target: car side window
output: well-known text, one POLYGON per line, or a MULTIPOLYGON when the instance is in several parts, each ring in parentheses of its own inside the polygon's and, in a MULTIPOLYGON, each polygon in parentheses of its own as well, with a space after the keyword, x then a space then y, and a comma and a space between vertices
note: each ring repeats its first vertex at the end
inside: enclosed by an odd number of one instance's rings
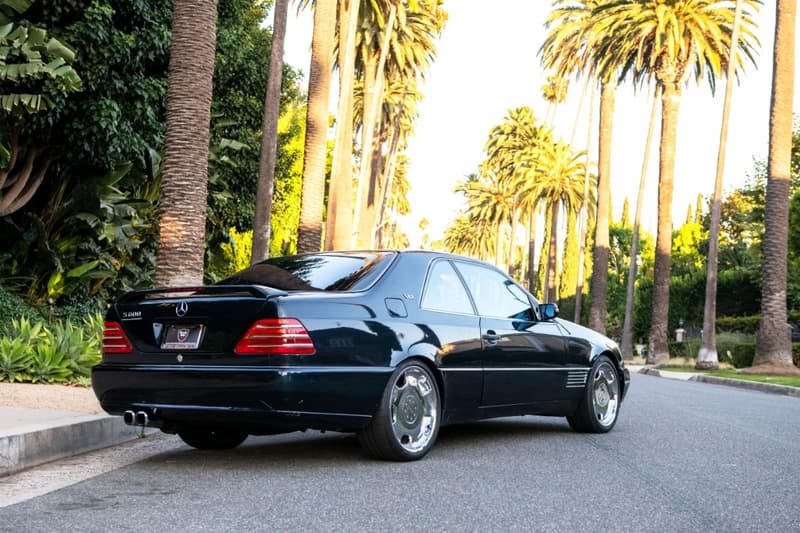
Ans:
POLYGON ((463 284, 458 275, 448 261, 439 260, 435 262, 431 268, 421 302, 421 307, 430 310, 466 314, 474 314, 473 308, 463 284))
POLYGON ((462 275, 473 298, 479 314, 483 316, 508 318, 533 321, 535 317, 530 301, 525 292, 516 285, 513 281, 497 271, 477 265, 464 262, 457 262, 457 268, 462 275))

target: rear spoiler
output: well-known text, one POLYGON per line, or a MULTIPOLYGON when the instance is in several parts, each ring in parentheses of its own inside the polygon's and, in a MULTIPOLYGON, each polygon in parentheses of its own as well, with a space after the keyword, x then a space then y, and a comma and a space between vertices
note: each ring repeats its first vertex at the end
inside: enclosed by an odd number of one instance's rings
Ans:
POLYGON ((244 293, 252 297, 268 299, 273 297, 286 296, 287 292, 282 290, 260 285, 212 285, 206 286, 166 287, 133 291, 127 293, 120 298, 117 303, 130 303, 139 302, 150 299, 164 299, 194 297, 200 297, 212 295, 231 296, 244 293))

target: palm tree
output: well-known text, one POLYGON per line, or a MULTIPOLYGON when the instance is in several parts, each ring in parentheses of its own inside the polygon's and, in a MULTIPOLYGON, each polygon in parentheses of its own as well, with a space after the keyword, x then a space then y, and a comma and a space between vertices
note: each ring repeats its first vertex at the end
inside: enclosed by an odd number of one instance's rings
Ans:
POLYGON ((586 0, 582 1, 556 0, 546 23, 550 30, 539 52, 545 67, 553 68, 559 76, 565 77, 574 73, 597 77, 601 83, 600 121, 598 138, 599 152, 597 207, 591 288, 589 326, 605 333, 605 317, 608 271, 608 234, 610 195, 611 130, 616 86, 612 73, 599 74, 593 53, 592 43, 596 37, 594 27, 593 15, 599 7, 610 4, 613 0, 586 0))
POLYGON ((596 219, 593 252, 593 267, 591 279, 591 291, 588 326, 602 333, 606 331, 605 324, 607 301, 609 247, 610 189, 610 173, 613 117, 615 102, 616 84, 610 83, 601 83, 599 120, 600 126, 598 161, 597 202, 596 219))
POLYGON ((471 175, 463 182, 456 187, 456 191, 463 193, 467 200, 468 206, 467 216, 472 220, 490 224, 495 244, 494 256, 496 266, 501 267, 503 259, 502 248, 504 228, 511 218, 513 213, 514 203, 513 199, 515 187, 511 180, 502 178, 491 165, 485 163, 481 166, 479 175, 471 175))
POLYGON ((355 71, 355 42, 361 1, 357 0, 340 0, 338 12, 338 44, 339 96, 334 144, 327 210, 325 250, 341 250, 350 247, 352 229, 352 192, 353 160, 353 98, 355 71))
MULTIPOLYGON (((502 123, 491 129, 485 148, 488 162, 502 177, 519 186, 529 179, 534 168, 532 162, 536 161, 538 151, 543 144, 552 143, 552 131, 539 123, 529 107, 524 106, 509 110, 502 123)), ((517 193, 513 197, 514 210, 512 226, 512 242, 516 234, 516 222, 520 217, 529 221, 528 228, 529 239, 528 254, 529 278, 533 269, 533 252, 535 244, 534 212, 538 204, 538 199, 517 193)))
MULTIPOLYGON (((730 48, 734 14, 731 1, 703 0, 620 0, 599 4, 588 19, 592 34, 588 36, 591 61, 601 79, 624 78, 630 75, 637 84, 654 79, 661 90, 662 111, 659 172, 658 223, 654 277, 652 322, 648 363, 660 363, 669 359, 667 325, 669 301, 669 282, 671 266, 672 201, 677 123, 682 85, 693 74, 697 82, 707 79, 713 91, 717 77, 721 76, 722 58, 726 57, 730 48)), ((744 55, 753 61, 755 21, 747 13, 743 18, 741 48, 744 55)), ((759 0, 747 0, 754 9, 759 0)))
POLYGON ((253 238, 251 262, 254 264, 268 257, 270 237, 270 223, 275 174, 275 166, 278 138, 278 122, 280 110, 280 104, 284 41, 286 31, 288 0, 276 0, 274 10, 273 30, 271 47, 269 76, 265 98, 261 146, 254 218, 253 238))
POLYGON ((791 173, 792 123, 792 109, 794 74, 794 37, 796 10, 796 0, 778 0, 777 5, 773 68, 773 77, 771 107, 769 126, 770 134, 766 207, 765 212, 765 229, 763 243, 761 318, 756 340, 756 353, 752 368, 755 373, 767 370, 784 373, 798 373, 792 363, 792 354, 787 323, 787 304, 786 300, 787 274, 788 211, 791 173))
POLYGON ((646 138, 635 209, 628 277, 626 284, 626 302, 622 336, 620 348, 624 359, 629 359, 633 358, 633 313, 634 293, 637 268, 638 249, 640 237, 639 233, 641 219, 641 215, 651 143, 658 110, 658 94, 653 96, 651 112, 646 138))
MULTIPOLYGON (((707 259, 707 271, 702 342, 697 356, 695 368, 706 370, 719 368, 719 362, 716 347, 716 315, 717 271, 723 176, 729 117, 733 85, 733 79, 736 69, 736 52, 742 8, 742 0, 736 0, 735 14, 731 38, 731 46, 727 59, 727 75, 716 172, 714 193, 711 204, 711 216, 709 234, 709 247, 707 259)), ((687 223, 692 221, 690 204, 687 223)))
POLYGON ((556 302, 556 282, 557 240, 559 213, 562 208, 568 210, 577 208, 583 198, 585 167, 584 151, 576 152, 567 144, 555 142, 543 147, 538 152, 536 161, 531 165, 536 171, 523 186, 521 194, 542 200, 550 207, 551 213, 546 289, 543 300, 550 302, 556 302))
POLYGON ((203 271, 210 115, 216 42, 217 0, 175 0, 173 6, 172 31, 168 77, 166 130, 159 209, 158 247, 154 280, 155 286, 200 285, 203 280, 203 271))
POLYGON ((321 249, 323 203, 325 182, 328 117, 328 104, 332 67, 332 61, 336 15, 336 0, 316 0, 314 7, 314 26, 311 51, 311 62, 309 72, 306 137, 304 155, 303 182, 301 202, 300 224, 298 238, 298 252, 315 252, 321 249))
POLYGON ((436 55, 435 39, 441 31, 446 20, 446 13, 440 6, 442 0, 421 0, 414 2, 401 2, 397 0, 364 0, 356 43, 358 53, 356 59, 356 70, 362 82, 363 92, 363 104, 361 128, 361 150, 358 188, 353 216, 354 220, 353 245, 368 246, 374 228, 379 198, 381 150, 387 136, 381 134, 383 121, 381 104, 385 95, 384 87, 392 79, 403 79, 409 82, 423 77, 436 55))

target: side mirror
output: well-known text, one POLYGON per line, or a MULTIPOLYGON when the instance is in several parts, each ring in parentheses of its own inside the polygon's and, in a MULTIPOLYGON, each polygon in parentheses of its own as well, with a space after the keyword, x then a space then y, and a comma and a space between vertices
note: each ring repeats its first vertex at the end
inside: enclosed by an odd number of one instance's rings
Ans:
POLYGON ((552 303, 539 304, 539 314, 542 320, 550 320, 556 318, 558 315, 558 307, 556 303, 552 303))

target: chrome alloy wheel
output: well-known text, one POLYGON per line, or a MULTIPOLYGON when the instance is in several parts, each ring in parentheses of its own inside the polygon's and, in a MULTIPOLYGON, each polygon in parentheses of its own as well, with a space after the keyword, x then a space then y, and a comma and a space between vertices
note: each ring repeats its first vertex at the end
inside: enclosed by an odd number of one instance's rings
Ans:
POLYGON ((616 418, 619 404, 619 384, 615 369, 607 362, 603 362, 595 371, 592 387, 592 393, 593 411, 595 416, 600 424, 605 427, 612 425, 616 418))
POLYGON ((411 365, 398 375, 393 385, 390 398, 392 431, 399 445, 407 451, 412 453, 417 452, 425 448, 434 436, 439 414, 438 409, 438 397, 433 379, 425 369, 415 365, 411 365))

